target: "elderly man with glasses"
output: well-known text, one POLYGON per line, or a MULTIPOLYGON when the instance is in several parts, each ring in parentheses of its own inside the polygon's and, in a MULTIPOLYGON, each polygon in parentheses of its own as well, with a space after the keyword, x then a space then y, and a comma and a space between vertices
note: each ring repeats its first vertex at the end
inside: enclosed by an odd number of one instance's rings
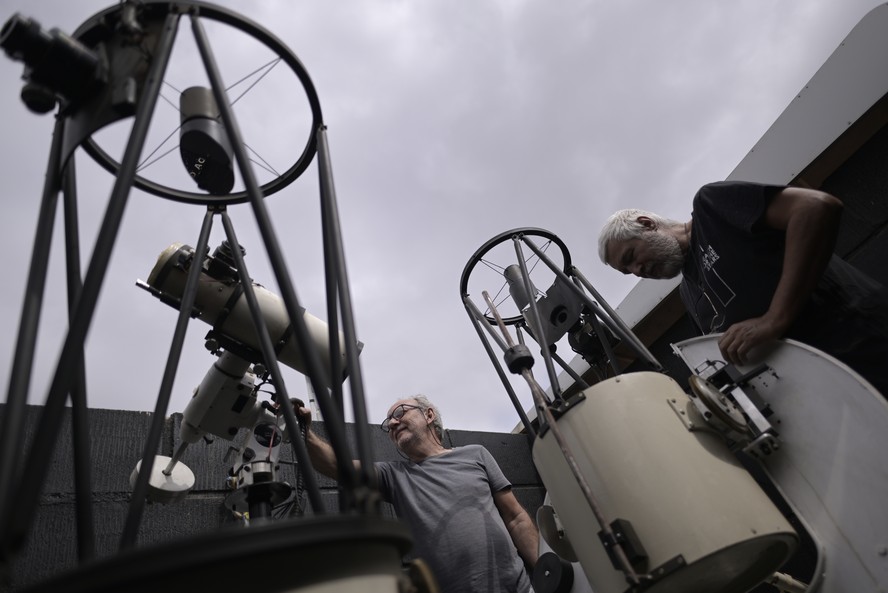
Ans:
POLYGON ((819 190, 741 182, 719 182, 703 186, 694 197, 691 221, 681 222, 638 209, 619 210, 608 219, 599 236, 599 256, 604 263, 626 274, 658 279, 671 278, 681 273, 680 296, 691 317, 703 333, 724 332, 717 343, 726 361, 736 364, 749 363, 753 349, 785 336, 816 347, 848 364, 888 397, 888 374, 884 371, 888 353, 888 290, 833 253, 843 205, 838 198, 819 190))
MULTIPOLYGON (((468 593, 531 592, 531 581, 526 569, 532 569, 538 556, 538 533, 530 517, 517 500, 510 485, 492 456, 483 446, 473 444, 449 449, 443 446, 443 425, 437 408, 423 395, 398 400, 392 405, 381 426, 406 460, 375 462, 380 489, 385 500, 393 505, 396 513, 410 528, 414 541, 412 555, 428 563, 442 591, 446 593, 468 593)), ((311 430, 310 424, 305 436, 314 469, 331 478, 337 478, 336 459, 331 446, 311 430)), ((310 412, 304 407, 298 411, 303 418, 310 419, 310 412)))

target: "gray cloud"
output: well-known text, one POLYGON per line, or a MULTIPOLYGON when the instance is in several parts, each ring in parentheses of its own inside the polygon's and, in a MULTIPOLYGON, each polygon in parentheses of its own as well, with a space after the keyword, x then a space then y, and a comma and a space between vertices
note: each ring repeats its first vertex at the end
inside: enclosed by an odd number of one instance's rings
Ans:
MULTIPOLYGON (((370 414, 381 418, 393 399, 423 391, 439 404, 451 428, 509 431, 518 421, 457 297, 459 277, 470 255, 489 238, 511 228, 529 226, 549 229, 567 242, 576 263, 614 306, 635 283, 600 266, 594 249, 601 221, 615 209, 635 205, 686 217, 694 190, 703 183, 726 177, 875 1, 758 3, 663 2, 407 2, 357 0, 251 3, 248 17, 273 32, 303 61, 318 91, 327 122, 359 337, 366 344, 361 360, 370 414)), ((133 191, 87 344, 90 405, 97 407, 153 410, 176 313, 133 286, 136 278, 145 278, 160 251, 175 240, 195 244, 202 214, 201 208, 177 204, 133 191)), ((4 118, 0 157, 4 191, 0 230, 7 268, 0 307, 6 337, 0 344, 0 361, 10 365, 51 134, 52 117, 29 114, 16 96, 22 65, 2 59, 0 105, 4 118)), ((301 300, 314 315, 326 318, 316 168, 314 164, 292 186, 266 200, 301 300)), ((305 115, 286 73, 275 68, 236 108, 248 143, 276 168, 284 167, 305 142, 306 122, 279 114, 305 115)), ((57 227, 31 402, 42 401, 66 326, 60 220, 57 227)), ((113 180, 81 153, 77 154, 84 260, 88 258, 113 180)), ((6 1, 6 16, 18 11, 70 32, 107 2, 6 1)), ((169 412, 181 411, 211 361, 201 342, 207 326, 193 321, 169 412)), ((252 277, 273 289, 275 285, 248 206, 231 207, 252 277)), ((235 34, 214 45, 228 83, 257 68, 268 58, 235 34)), ((191 73, 185 53, 175 58, 167 81, 180 91, 191 73)), ((175 152, 144 173, 184 178, 175 152)), ((175 128, 176 110, 161 104, 167 124, 158 124, 155 141, 175 128)), ((285 377, 292 394, 304 392, 303 378, 294 371, 285 377)), ((224 5, 243 11, 242 3, 227 1, 224 5)), ((180 43, 187 44, 187 28, 180 33, 180 43)), ((213 243, 223 238, 217 223, 213 243)), ((526 387, 515 387, 529 403, 526 387)))

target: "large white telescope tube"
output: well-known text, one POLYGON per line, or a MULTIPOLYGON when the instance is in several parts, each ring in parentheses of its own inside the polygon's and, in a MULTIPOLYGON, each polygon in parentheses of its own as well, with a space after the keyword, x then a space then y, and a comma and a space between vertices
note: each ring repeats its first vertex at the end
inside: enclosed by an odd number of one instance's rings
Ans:
MULTIPOLYGON (((216 332, 257 352, 261 352, 257 333, 237 273, 231 261, 223 256, 227 243, 199 264, 202 268, 194 307, 200 311, 199 318, 213 327, 216 332)), ((309 370, 297 343, 283 299, 253 281, 252 287, 280 362, 304 374, 309 370)), ((148 285, 161 300, 178 302, 183 296, 188 270, 196 260, 193 247, 176 242, 161 253, 147 280, 148 285)), ((331 386, 329 375, 331 366, 328 325, 304 310, 302 314, 309 336, 319 355, 325 372, 325 381, 331 386)), ((340 331, 338 340, 341 367, 346 373, 345 360, 344 335, 340 331)))
MULTIPOLYGON (((625 541, 639 540, 643 553, 629 559, 636 571, 654 578, 644 588, 645 593, 744 593, 776 572, 795 550, 799 540, 793 528, 716 432, 711 429, 676 382, 665 375, 652 372, 626 373, 598 383, 583 391, 583 398, 557 419, 557 424, 581 472, 595 493, 603 514, 621 527, 627 525, 625 541)), ((618 570, 596 528, 597 521, 551 429, 534 441, 533 459, 570 543, 595 593, 622 593, 628 590, 625 575, 618 570)))

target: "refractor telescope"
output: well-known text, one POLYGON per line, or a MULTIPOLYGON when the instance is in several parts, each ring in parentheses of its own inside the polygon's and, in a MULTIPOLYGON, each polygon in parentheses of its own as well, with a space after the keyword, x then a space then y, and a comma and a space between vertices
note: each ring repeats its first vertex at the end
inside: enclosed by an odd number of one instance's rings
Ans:
MULTIPOLYGON (((263 362, 256 329, 251 317, 228 241, 223 241, 212 255, 198 256, 192 247, 179 243, 171 245, 161 253, 147 280, 137 284, 174 308, 179 309, 189 269, 193 265, 202 266, 193 316, 213 327, 207 335, 207 348, 213 351, 223 348, 250 362, 263 362)), ((281 297, 254 282, 253 288, 279 361, 303 374, 307 374, 307 363, 295 340, 292 325, 281 297)), ((330 369, 333 356, 338 356, 341 363, 338 367, 346 374, 344 336, 340 331, 337 343, 331 348, 328 325, 303 309, 302 315, 312 342, 326 372, 326 384, 331 385, 330 369)), ((363 345, 357 342, 359 352, 363 345)), ((338 380, 346 378, 344 374, 338 380)))

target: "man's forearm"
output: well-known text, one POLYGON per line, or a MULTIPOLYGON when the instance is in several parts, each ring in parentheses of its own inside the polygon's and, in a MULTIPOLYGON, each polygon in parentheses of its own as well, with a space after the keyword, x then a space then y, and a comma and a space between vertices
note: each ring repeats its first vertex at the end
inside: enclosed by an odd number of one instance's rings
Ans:
POLYGON ((314 469, 324 475, 333 479, 337 479, 338 473, 336 456, 330 444, 309 429, 306 434, 306 443, 309 456, 314 469))
POLYGON ((797 206, 791 217, 787 220, 785 249, 782 273, 771 302, 767 315, 785 331, 798 315, 805 302, 819 280, 831 257, 837 233, 841 211, 841 203, 835 198, 827 194, 810 192, 805 200, 797 200, 797 204, 803 204, 804 207, 797 206))
POLYGON ((527 513, 524 513, 507 524, 507 528, 519 554, 527 565, 533 569, 539 556, 539 535, 537 530, 530 517, 527 513))
MULTIPOLYGON (((339 476, 339 469, 336 455, 331 445, 310 429, 306 433, 306 444, 310 460, 315 470, 328 477, 338 480, 339 476)), ((359 460, 353 460, 352 462, 355 468, 359 470, 361 466, 359 460)))

